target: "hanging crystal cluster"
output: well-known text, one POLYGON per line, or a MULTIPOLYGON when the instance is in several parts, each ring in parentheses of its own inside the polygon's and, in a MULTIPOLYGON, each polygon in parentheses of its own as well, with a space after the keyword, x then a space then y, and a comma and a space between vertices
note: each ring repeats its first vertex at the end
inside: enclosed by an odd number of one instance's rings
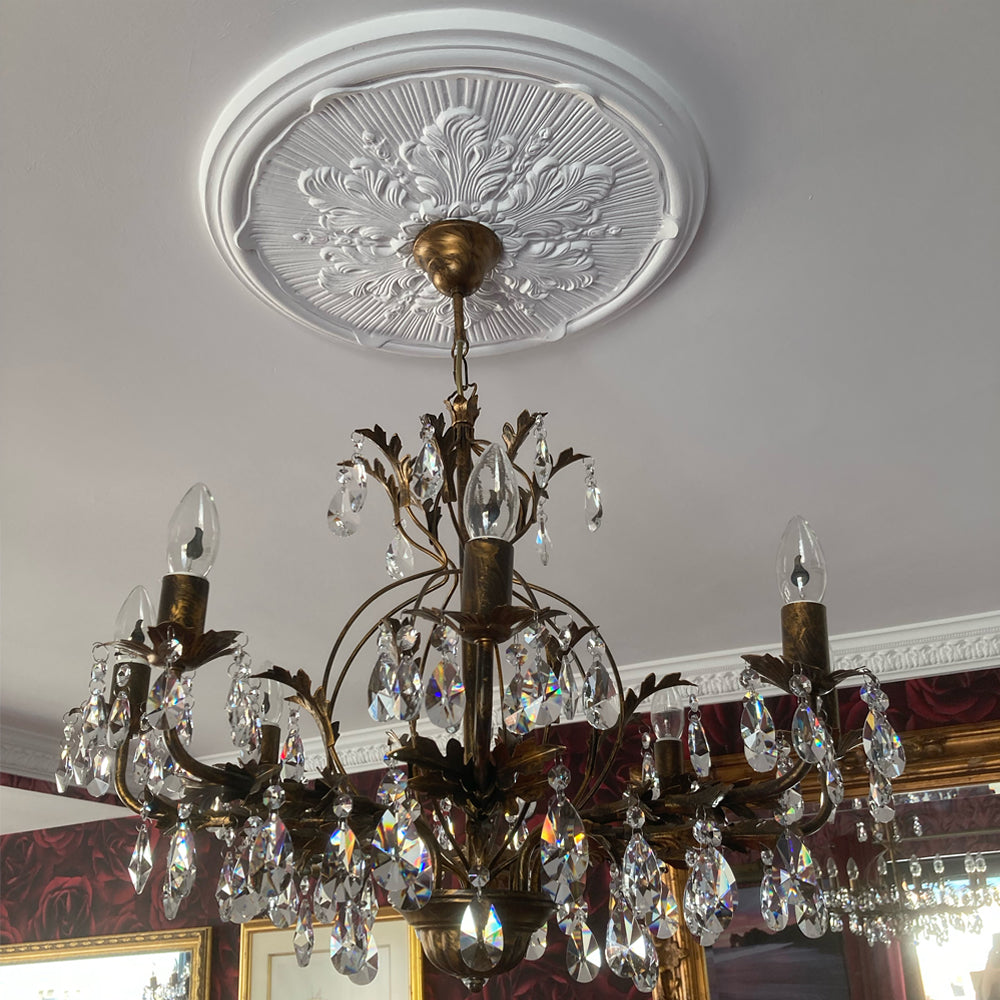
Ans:
MULTIPOLYGON (((479 990, 487 978, 545 953, 551 920, 565 937, 567 969, 576 982, 592 982, 603 966, 648 994, 661 978, 661 955, 682 922, 704 947, 714 943, 731 922, 737 899, 733 873, 723 851, 763 843, 762 918, 771 931, 794 919, 807 936, 821 935, 831 922, 820 873, 803 838, 831 817, 845 793, 838 748, 824 713, 826 699, 843 677, 798 657, 748 657, 740 728, 751 780, 736 785, 718 782, 696 692, 690 697, 686 728, 680 674, 648 675, 636 689, 627 689, 597 625, 573 604, 513 570, 513 544, 530 534, 543 567, 553 556, 546 506, 556 475, 578 461, 584 468, 584 522, 590 533, 603 523, 604 507, 593 459, 569 449, 553 455, 543 414, 524 411, 492 443, 477 437, 478 397, 464 373, 463 289, 454 294, 456 392, 445 401, 451 416, 424 414, 414 456, 379 426, 354 433, 350 457, 338 465, 327 525, 338 538, 357 533, 372 481, 382 486, 391 506, 391 531, 384 559, 390 583, 363 601, 336 639, 320 682, 273 665, 254 672, 243 633, 204 631, 208 573, 218 549, 218 517, 206 486, 192 487, 171 521, 158 623, 142 587, 125 601, 112 642, 96 647, 87 699, 64 716, 64 739, 56 780, 101 795, 113 789, 140 817, 128 875, 141 893, 154 871, 152 827, 162 831, 164 912, 172 920, 200 874, 198 832, 211 830, 224 846, 215 892, 222 920, 241 924, 262 915, 290 931, 299 965, 311 961, 317 924, 330 925, 330 961, 336 971, 363 986, 379 971, 374 927, 380 904, 394 907, 414 926, 430 960, 479 990), (355 788, 338 753, 338 700, 348 675, 359 662, 369 674, 365 705, 371 719, 394 730, 386 770, 374 799, 355 788), (216 767, 191 754, 194 671, 221 657, 231 657, 225 710, 237 762, 216 767), (605 939, 594 932, 586 890, 599 858, 609 859, 610 902, 605 939), (798 696, 791 731, 778 732, 758 690, 761 681, 798 696), (571 771, 555 726, 580 719, 588 726, 589 746, 571 771), (815 768, 823 788, 818 811, 808 815, 799 782, 815 768), (628 727, 652 698, 651 732, 628 727), (493 683, 502 693, 498 720, 493 717, 493 683), (306 740, 311 736, 319 750, 307 767, 306 740), (623 753, 640 762, 627 775, 623 753)), ((863 696, 870 709, 863 736, 874 820, 891 818, 892 786, 906 763, 877 681, 867 672, 863 696)), ((826 570, 812 530, 798 518, 787 530, 778 564, 782 595, 806 611, 822 598, 826 570)), ((490 249, 478 224, 448 220, 450 253, 464 241, 490 249)), ((441 254, 422 261, 442 288, 441 254)))
MULTIPOLYGON (((890 944, 898 938, 923 939, 945 944, 952 932, 981 933, 983 925, 981 909, 1000 904, 1000 883, 987 879, 987 862, 982 853, 966 852, 961 873, 948 867, 940 854, 929 857, 911 853, 908 860, 897 856, 897 846, 903 839, 898 816, 887 822, 876 821, 862 800, 854 800, 853 810, 869 812, 869 821, 858 820, 859 843, 868 843, 868 823, 872 823, 874 839, 881 846, 874 859, 865 864, 865 874, 854 857, 849 857, 845 867, 846 882, 833 858, 828 859, 826 888, 832 930, 844 929, 866 941, 869 946, 890 944)), ((910 828, 917 841, 923 836, 923 825, 919 815, 911 815, 910 828)), ((892 804, 897 807, 906 796, 897 796, 892 804)))

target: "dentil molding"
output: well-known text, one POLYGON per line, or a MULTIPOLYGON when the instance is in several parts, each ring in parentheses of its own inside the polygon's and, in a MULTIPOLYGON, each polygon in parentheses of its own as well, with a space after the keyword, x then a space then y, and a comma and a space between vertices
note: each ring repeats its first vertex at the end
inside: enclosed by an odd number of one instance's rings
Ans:
POLYGON ((564 26, 514 13, 459 10, 386 17, 311 41, 259 75, 228 105, 208 141, 201 169, 206 218, 216 245, 231 268, 260 298, 315 330, 361 344, 412 353, 447 352, 451 346, 450 306, 411 259, 413 239, 428 223, 449 217, 476 220, 497 232, 504 249, 500 263, 465 309, 473 350, 496 351, 551 340, 612 317, 644 297, 666 278, 688 249, 700 223, 707 191, 707 169, 699 134, 675 94, 651 69, 609 43, 564 26))
MULTIPOLYGON (((837 636, 830 639, 835 669, 846 669, 867 665, 886 683, 920 677, 1000 667, 1000 611, 837 636)), ((659 674, 680 671, 684 677, 697 683, 703 704, 738 700, 744 691, 739 682, 743 653, 781 652, 775 647, 758 647, 643 662, 620 668, 624 686, 637 686, 650 671, 659 674)), ((0 771, 51 780, 58 756, 58 743, 32 732, 7 726, 0 730, 0 771)), ((339 757, 351 773, 381 768, 386 748, 386 728, 372 726, 341 733, 337 746, 339 757)), ((318 740, 306 740, 307 763, 314 773, 323 765, 318 740)), ((420 730, 443 745, 449 736, 421 720, 420 730)), ((210 763, 222 764, 232 756, 226 753, 207 758, 210 763)), ((224 718, 221 704, 217 715, 222 727, 224 718)), ((495 691, 495 705, 500 705, 500 693, 495 691)))

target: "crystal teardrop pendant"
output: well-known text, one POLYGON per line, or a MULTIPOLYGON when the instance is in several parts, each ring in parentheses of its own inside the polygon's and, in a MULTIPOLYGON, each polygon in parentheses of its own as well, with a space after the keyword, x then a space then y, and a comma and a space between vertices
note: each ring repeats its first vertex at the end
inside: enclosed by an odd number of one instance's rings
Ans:
POLYGON ((732 919, 737 901, 735 880, 729 864, 719 851, 712 848, 705 848, 696 852, 691 852, 689 874, 685 888, 683 905, 685 921, 689 930, 703 947, 712 945, 725 930, 732 919))
POLYGON ((525 956, 526 960, 531 961, 536 961, 544 955, 547 947, 547 924, 542 924, 531 936, 525 956))
POLYGON ((440 452, 433 433, 433 428, 426 423, 421 434, 422 446, 413 463, 409 489, 421 504, 435 500, 442 488, 444 481, 444 467, 440 452))
POLYGON ((412 546, 402 531, 401 525, 396 527, 392 538, 386 552, 385 562, 388 575, 395 580, 401 580, 412 574, 414 567, 414 556, 412 546))
POLYGON ((869 811, 876 823, 888 823, 894 818, 895 812, 892 795, 892 787, 890 782, 882 772, 873 769, 870 773, 869 811))
POLYGON ((368 689, 368 714, 377 722, 387 722, 394 718, 396 679, 398 665, 390 651, 381 651, 378 657, 369 680, 368 689))
POLYGON ((476 897, 470 901, 464 912, 461 922, 459 937, 459 948, 464 963, 471 969, 478 972, 488 972, 498 964, 502 955, 504 943, 503 929, 495 908, 489 901, 480 897, 476 897))
POLYGON ((901 740, 883 712, 873 710, 868 713, 862 734, 863 744, 867 758, 880 773, 889 779, 901 776, 905 768, 905 751, 901 740))
POLYGON ((650 932, 659 940, 664 940, 673 936, 677 931, 680 925, 678 904, 671 887, 671 869, 663 862, 659 862, 660 884, 660 894, 648 924, 650 932))
POLYGON ((343 481, 345 488, 347 504, 351 512, 356 516, 360 513, 364 505, 367 495, 367 472, 364 461, 357 451, 348 467, 344 470, 346 474, 343 481))
POLYGON ((422 697, 422 682, 418 660, 408 654, 401 657, 396 673, 393 691, 393 699, 394 717, 404 721, 414 721, 419 715, 422 697))
POLYGON ((688 730, 688 748, 692 768, 698 777, 704 778, 709 776, 711 769, 711 753, 700 718, 700 713, 693 710, 689 717, 688 730))
POLYGON ((584 916, 580 914, 572 921, 568 937, 566 954, 567 968, 572 978, 581 983, 591 983, 599 973, 602 962, 600 947, 584 916))
POLYGON ((463 506, 463 515, 466 529, 471 537, 490 537, 511 540, 516 530, 519 505, 516 475, 505 448, 494 442, 483 453, 474 467, 467 484, 463 506))
POLYGON ((609 729, 617 724, 620 712, 618 695, 615 682, 600 656, 595 656, 591 666, 586 675, 583 690, 583 702, 585 718, 594 729, 609 729))
POLYGON ((191 892, 197 872, 196 855, 193 833, 188 827, 186 822, 181 821, 178 825, 172 837, 167 856, 167 875, 172 893, 182 900, 191 892))
POLYGON ((450 733, 456 732, 461 725, 464 717, 466 698, 460 667, 448 657, 443 656, 429 673, 425 684, 424 703, 425 715, 431 722, 450 733))
POLYGON ((547 518, 540 514, 537 524, 535 543, 541 565, 548 566, 551 556, 552 544, 547 527, 547 518))
POLYGON ((775 740, 775 729, 772 717, 759 693, 752 691, 744 697, 740 725, 745 757, 752 769, 758 772, 766 772, 773 769, 777 761, 777 748, 775 740))
POLYGON ((150 843, 148 823, 143 822, 138 826, 136 842, 127 868, 136 893, 141 894, 147 884, 152 868, 152 853, 150 843))
POLYGON ((767 868, 762 878, 760 893, 760 907, 765 926, 771 933, 779 932, 787 926, 788 916, 788 901, 782 889, 780 876, 775 870, 767 868))
POLYGON ((800 701, 793 717, 791 732, 793 746, 798 756, 807 763, 818 764, 825 760, 829 752, 829 742, 825 727, 808 703, 800 701))
POLYGON ((553 468, 553 460, 544 435, 538 433, 538 427, 536 423, 536 446, 533 469, 534 477, 539 486, 543 489, 547 487, 553 468))
POLYGON ((309 965, 315 941, 311 903, 311 897, 308 878, 303 878, 300 888, 300 904, 296 919, 293 943, 297 963, 299 967, 305 967, 309 965))
POLYGON ((661 896, 661 884, 659 863, 648 843, 640 832, 634 832, 625 851, 621 868, 621 880, 622 894, 629 904, 640 921, 647 922, 661 896))
POLYGON ((352 500, 356 498, 356 494, 352 494, 350 485, 352 473, 342 469, 338 475, 339 487, 328 505, 327 522, 329 528, 332 533, 340 537, 348 537, 354 534, 360 525, 360 520, 357 510, 352 505, 352 500))
POLYGON ((128 737, 131 724, 131 708, 127 690, 120 690, 113 701, 107 724, 107 739, 109 747, 116 749, 122 746, 128 737))
POLYGON ((601 492, 598 486, 586 486, 585 501, 585 513, 588 531, 595 532, 600 528, 604 514, 601 492))

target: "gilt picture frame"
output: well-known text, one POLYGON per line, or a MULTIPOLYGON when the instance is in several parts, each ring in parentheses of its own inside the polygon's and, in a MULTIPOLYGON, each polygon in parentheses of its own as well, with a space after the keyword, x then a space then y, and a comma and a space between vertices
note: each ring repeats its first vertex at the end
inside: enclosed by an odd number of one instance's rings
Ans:
POLYGON ((186 968, 189 983, 188 1000, 209 1000, 211 948, 211 928, 205 927, 0 945, 0 996, 12 998, 73 996, 76 1000, 137 1000, 154 974, 159 982, 165 982, 177 968, 186 968))
POLYGON ((329 957, 330 925, 317 925, 312 959, 307 968, 300 968, 296 961, 293 943, 294 929, 277 929, 267 920, 257 920, 243 925, 241 929, 238 1000, 354 1000, 362 997, 368 1000, 423 1000, 422 978, 423 966, 422 953, 412 928, 394 911, 386 910, 376 918, 375 937, 379 947, 379 971, 374 981, 365 986, 358 986, 332 968, 329 957))

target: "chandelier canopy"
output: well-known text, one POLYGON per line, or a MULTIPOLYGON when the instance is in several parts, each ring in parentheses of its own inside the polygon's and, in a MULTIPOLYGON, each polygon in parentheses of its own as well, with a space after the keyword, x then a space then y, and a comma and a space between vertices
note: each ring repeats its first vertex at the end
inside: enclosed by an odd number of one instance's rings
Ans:
POLYGON ((683 924, 702 946, 711 946, 733 917, 737 885, 723 850, 759 850, 766 866, 761 889, 762 920, 775 931, 794 918, 803 934, 819 937, 831 926, 826 893, 835 892, 803 840, 829 820, 845 794, 840 762, 860 742, 870 771, 870 816, 881 824, 893 818, 892 780, 905 768, 902 744, 885 716, 888 701, 872 673, 830 670, 824 605, 825 561, 814 533, 800 517, 791 521, 778 550, 784 656, 747 656, 741 735, 749 770, 735 785, 715 780, 695 690, 677 674, 646 677, 636 690, 626 689, 597 623, 571 601, 531 581, 514 563, 514 545, 529 534, 543 566, 551 554, 545 506, 556 476, 581 463, 587 526, 598 531, 605 511, 593 459, 572 449, 550 452, 543 413, 522 411, 494 443, 477 435, 478 389, 468 381, 464 304, 504 253, 499 237, 477 221, 450 218, 428 225, 413 242, 414 257, 453 307, 453 388, 444 414, 425 414, 414 455, 379 426, 355 432, 353 454, 341 464, 327 523, 338 537, 357 532, 372 482, 384 488, 396 526, 385 556, 391 583, 363 601, 338 634, 320 681, 275 666, 253 674, 243 632, 204 630, 210 572, 220 533, 214 501, 202 483, 188 491, 169 525, 167 563, 157 614, 142 587, 129 594, 111 640, 97 646, 88 699, 67 714, 58 785, 80 784, 99 796, 110 788, 141 817, 129 872, 140 893, 154 870, 149 833, 154 824, 170 834, 160 892, 171 919, 199 876, 198 839, 209 830, 226 844, 216 892, 222 919, 241 923, 262 915, 293 931, 298 961, 310 962, 314 923, 330 923, 332 966, 359 984, 377 975, 374 915, 388 903, 413 926, 429 961, 479 991, 487 979, 544 953, 549 932, 566 934, 568 971, 582 983, 606 970, 652 993, 660 977, 660 957, 683 924), (339 700, 345 677, 355 669, 370 670, 367 711, 391 730, 385 773, 374 798, 359 792, 338 756, 339 718, 359 710, 339 700), (219 767, 191 754, 193 687, 197 672, 221 657, 231 658, 227 721, 238 759, 219 767), (835 689, 858 673, 869 712, 863 733, 840 733, 835 689), (797 696, 792 729, 778 732, 759 691, 761 681, 797 696), (592 928, 587 886, 610 879, 607 930, 600 941, 592 928), (568 759, 557 722, 590 727, 582 759, 568 759), (306 773, 303 731, 318 732, 325 758, 319 773, 306 773), (814 771, 820 778, 817 807, 808 813, 799 783, 814 771), (418 718, 445 732, 447 740, 432 740, 418 718))

